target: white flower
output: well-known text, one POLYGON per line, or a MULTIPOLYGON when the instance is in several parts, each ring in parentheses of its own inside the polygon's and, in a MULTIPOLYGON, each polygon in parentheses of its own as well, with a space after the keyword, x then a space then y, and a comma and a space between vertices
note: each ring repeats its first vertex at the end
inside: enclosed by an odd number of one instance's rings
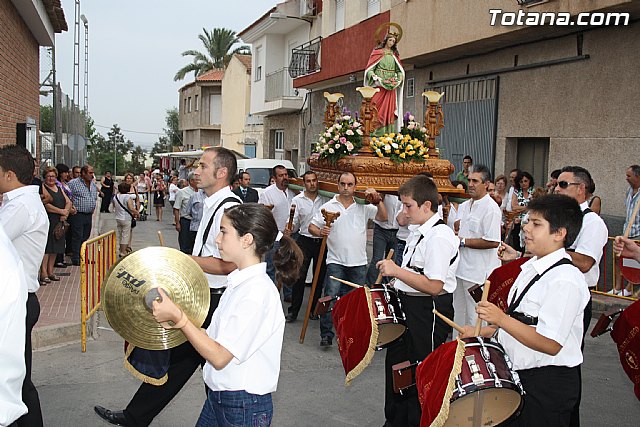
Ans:
POLYGON ((395 143, 391 143, 391 146, 395 149, 399 148, 398 147, 398 144, 394 142, 395 143))
POLYGON ((346 131, 346 135, 352 136, 353 134, 354 136, 354 132, 350 129, 346 131))
POLYGON ((361 129, 357 129, 356 132, 358 135, 363 135, 363 133, 361 129))
POLYGON ((420 132, 426 133, 427 131, 426 127, 422 127, 420 130, 422 131, 420 132))
POLYGON ((342 118, 343 120, 348 121, 352 118, 348 115, 344 115, 342 118))
POLYGON ((353 123, 353 126, 356 127, 360 127, 361 125, 361 123, 356 121, 356 122, 353 123))
POLYGON ((332 140, 337 141, 338 141, 339 137, 339 135, 334 135, 332 139, 332 140))
POLYGON ((406 127, 410 130, 413 130, 415 127, 413 123, 411 123, 406 127))
POLYGON ((346 147, 348 151, 352 151, 354 147, 352 143, 351 142, 347 142, 346 147))
POLYGON ((334 146, 335 149, 339 149, 341 145, 338 143, 337 142, 334 146))
POLYGON ((328 143, 327 145, 326 143, 323 148, 325 150, 327 150, 329 147, 328 143))
POLYGON ((386 151, 390 151, 391 150, 391 146, 390 146, 387 144, 385 144, 384 148, 386 151))
POLYGON ((330 149, 328 150, 330 154, 334 154, 335 152, 336 151, 332 148, 328 148, 330 149))
POLYGON ((416 118, 412 115, 409 115, 409 121, 414 121, 415 119, 416 118))
POLYGON ((327 131, 324 135, 326 138, 330 138, 331 136, 331 132, 327 131))

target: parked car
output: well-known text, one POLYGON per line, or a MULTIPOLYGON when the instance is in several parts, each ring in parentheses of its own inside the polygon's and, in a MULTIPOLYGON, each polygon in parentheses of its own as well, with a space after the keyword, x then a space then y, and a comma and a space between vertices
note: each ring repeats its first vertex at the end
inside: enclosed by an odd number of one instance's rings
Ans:
POLYGON ((290 178, 294 178, 297 177, 297 173, 292 162, 287 160, 265 159, 239 159, 237 162, 237 169, 238 173, 246 171, 251 175, 251 187, 256 189, 260 193, 264 188, 268 187, 272 171, 272 168, 278 165, 282 165, 286 167, 290 178))

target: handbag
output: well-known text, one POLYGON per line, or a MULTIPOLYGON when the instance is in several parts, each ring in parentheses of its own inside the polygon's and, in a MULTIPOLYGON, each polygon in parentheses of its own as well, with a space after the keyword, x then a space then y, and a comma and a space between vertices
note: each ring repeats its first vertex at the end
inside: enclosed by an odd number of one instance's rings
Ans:
POLYGON ((131 229, 135 228, 137 224, 137 222, 132 213, 122 204, 117 195, 115 196, 114 196, 119 205, 131 216, 131 229))
POLYGON ((69 227, 69 223, 66 221, 60 220, 55 226, 53 232, 55 240, 59 240, 65 237, 67 230, 69 227))

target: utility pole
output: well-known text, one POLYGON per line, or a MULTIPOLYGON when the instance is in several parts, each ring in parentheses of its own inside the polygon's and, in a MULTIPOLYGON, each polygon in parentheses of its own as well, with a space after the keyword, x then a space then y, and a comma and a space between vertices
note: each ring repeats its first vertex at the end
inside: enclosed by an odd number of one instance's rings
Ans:
POLYGON ((72 166, 78 165, 81 160, 79 153, 78 129, 79 123, 79 113, 78 109, 79 97, 79 67, 80 45, 79 41, 80 23, 80 0, 75 0, 74 38, 74 55, 73 78, 72 109, 72 124, 71 128, 73 140, 72 166))

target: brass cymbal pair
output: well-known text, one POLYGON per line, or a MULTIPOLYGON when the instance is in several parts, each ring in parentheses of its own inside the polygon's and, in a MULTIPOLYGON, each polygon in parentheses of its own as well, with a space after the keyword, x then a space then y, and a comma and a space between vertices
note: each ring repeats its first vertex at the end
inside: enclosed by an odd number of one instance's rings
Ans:
POLYGON ((118 334, 135 346, 150 350, 162 350, 175 347, 185 342, 186 338, 180 329, 164 329, 155 319, 152 314, 152 302, 159 297, 157 288, 162 288, 172 301, 177 304, 195 325, 201 326, 207 315, 210 303, 210 292, 207 280, 202 270, 191 257, 175 249, 164 247, 148 247, 128 255, 113 266, 103 287, 102 294, 102 308, 109 323, 118 334))

